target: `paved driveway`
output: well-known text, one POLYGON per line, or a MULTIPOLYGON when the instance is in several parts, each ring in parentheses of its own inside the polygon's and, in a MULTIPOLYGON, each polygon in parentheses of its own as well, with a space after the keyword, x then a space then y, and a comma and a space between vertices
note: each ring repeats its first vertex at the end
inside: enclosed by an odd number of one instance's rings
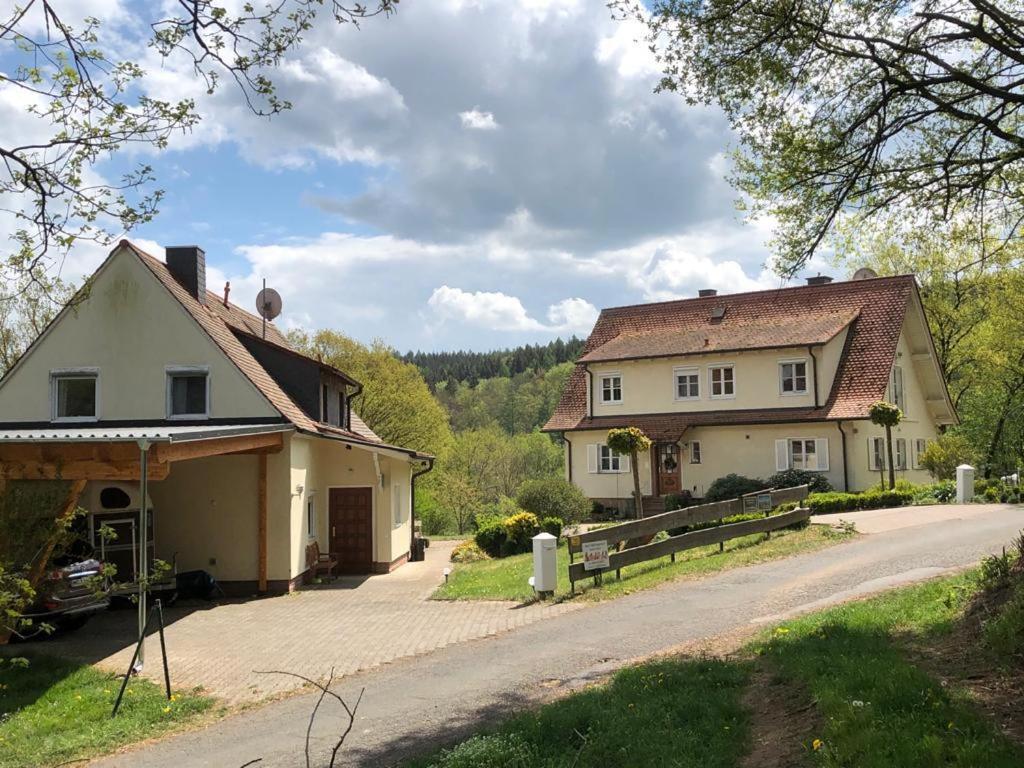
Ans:
MULTIPOLYGON (((367 577, 343 577, 322 587, 311 587, 290 595, 253 600, 216 603, 189 601, 168 610, 166 638, 173 686, 180 688, 201 685, 208 691, 232 703, 249 702, 296 688, 298 682, 286 676, 255 674, 254 670, 301 670, 308 676, 326 678, 333 667, 336 675, 348 675, 399 659, 432 651, 457 642, 489 636, 579 608, 579 604, 535 604, 521 607, 511 602, 439 602, 426 599, 442 579, 454 542, 436 542, 427 551, 427 561, 408 564, 390 574, 367 577)), ((130 663, 136 626, 135 610, 122 610, 99 615, 79 631, 46 642, 39 648, 123 672, 130 663)), ((159 644, 155 637, 147 645, 146 675, 160 677, 159 644)))
POLYGON ((839 513, 811 517, 811 523, 836 525, 842 521, 852 522, 859 533, 872 534, 958 520, 970 520, 990 513, 994 505, 980 504, 950 504, 946 505, 911 506, 894 509, 881 509, 839 513))

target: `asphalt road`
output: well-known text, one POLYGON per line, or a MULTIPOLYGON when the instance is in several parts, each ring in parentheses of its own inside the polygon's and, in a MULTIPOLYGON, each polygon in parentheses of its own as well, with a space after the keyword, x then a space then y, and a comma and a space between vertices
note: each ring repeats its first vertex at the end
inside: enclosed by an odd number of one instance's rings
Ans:
MULTIPOLYGON (((1023 507, 993 506, 983 514, 916 525, 864 536, 822 551, 729 571, 698 581, 682 581, 533 624, 498 637, 469 642, 344 679, 335 689, 351 702, 365 689, 356 722, 336 765, 381 767, 458 738, 534 703, 557 690, 571 689, 634 659, 693 641, 784 619, 788 616, 969 565, 1007 544, 1024 525, 1023 507)), ((316 697, 304 693, 96 763, 105 767, 179 768, 197 766, 236 768, 260 757, 259 768, 298 768, 306 766, 303 744, 316 697)), ((326 766, 342 719, 339 706, 325 702, 313 728, 312 765, 326 766)), ((302 643, 302 627, 296 627, 296 643, 302 643)), ((266 668, 274 668, 274 659, 266 659, 266 668)))

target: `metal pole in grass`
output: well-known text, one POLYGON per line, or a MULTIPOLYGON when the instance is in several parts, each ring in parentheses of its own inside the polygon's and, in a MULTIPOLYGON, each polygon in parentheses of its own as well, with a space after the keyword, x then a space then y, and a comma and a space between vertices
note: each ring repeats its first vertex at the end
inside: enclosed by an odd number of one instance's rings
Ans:
POLYGON ((158 598, 155 602, 155 607, 158 619, 158 627, 160 644, 163 663, 163 668, 167 700, 171 700, 171 688, 169 676, 169 670, 164 631, 164 624, 162 606, 162 601, 158 598))
POLYGON ((111 714, 112 718, 116 716, 123 698, 129 679, 134 671, 136 671, 136 663, 138 659, 143 642, 144 637, 149 621, 149 617, 146 617, 142 631, 136 645, 131 662, 125 674, 111 714))
POLYGON ((148 452, 150 445, 149 440, 137 440, 140 451, 140 492, 141 498, 139 518, 140 524, 139 568, 136 575, 139 584, 138 603, 138 619, 139 635, 136 655, 138 665, 137 672, 141 672, 145 661, 145 631, 148 624, 147 599, 149 565, 148 558, 148 452))

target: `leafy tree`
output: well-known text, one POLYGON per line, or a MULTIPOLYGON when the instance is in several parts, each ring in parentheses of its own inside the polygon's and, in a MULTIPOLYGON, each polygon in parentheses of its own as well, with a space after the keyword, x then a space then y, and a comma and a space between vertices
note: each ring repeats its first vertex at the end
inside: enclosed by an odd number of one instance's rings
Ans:
POLYGON ((584 341, 573 335, 569 340, 556 339, 545 345, 527 345, 515 348, 482 352, 454 351, 424 352, 409 352, 402 356, 403 360, 418 365, 432 389, 447 384, 451 390, 461 381, 474 388, 480 380, 494 378, 510 378, 522 373, 538 373, 567 362, 574 362, 581 353, 584 341))
POLYGON ((977 455, 969 440, 962 435, 952 434, 944 434, 928 444, 925 451, 920 455, 919 460, 922 466, 926 469, 938 480, 954 480, 956 475, 956 467, 966 463, 975 466, 977 459, 977 455))
POLYGON ((451 445, 452 437, 445 411, 433 396, 416 367, 400 360, 388 346, 378 340, 368 347, 335 331, 323 330, 311 335, 295 331, 288 338, 296 348, 345 372, 364 385, 362 393, 353 400, 353 410, 386 442, 442 456, 451 445))
POLYGON ((433 492, 439 504, 448 511, 455 523, 457 533, 462 534, 467 532, 476 518, 483 508, 483 504, 480 492, 474 485, 465 478, 459 475, 450 473, 441 473, 436 477, 433 492))
POLYGON ((566 523, 581 522, 589 517, 593 504, 576 485, 561 477, 548 477, 528 480, 521 485, 516 496, 516 502, 522 509, 535 514, 540 519, 555 517, 566 523))
POLYGON ((1019 85, 1024 74, 1024 14, 1019 3, 976 0, 923 1, 846 0, 824 3, 813 0, 656 0, 649 10, 640 0, 617 0, 613 5, 649 24, 650 42, 664 71, 660 89, 683 94, 689 102, 719 105, 739 139, 733 181, 756 212, 777 218, 777 269, 784 274, 796 273, 824 240, 834 223, 851 210, 870 216, 893 210, 925 226, 970 211, 978 221, 993 222, 1007 238, 1015 233, 1024 215, 1020 178, 1024 149, 1019 85))
POLYGON ((73 292, 71 287, 59 278, 53 278, 45 284, 25 280, 23 285, 15 287, 11 294, 6 300, 0 299, 0 376, 7 372, 32 341, 36 339, 56 314, 60 306, 70 300, 73 292))
POLYGON ((639 453, 650 449, 651 441, 639 428, 633 427, 608 430, 607 444, 610 449, 616 453, 630 456, 634 484, 634 496, 636 500, 636 519, 644 518, 643 506, 639 475, 638 460, 639 453))
MULTIPOLYGON (((152 186, 155 179, 151 166, 140 162, 112 182, 101 178, 92 169, 97 162, 138 146, 163 149, 173 134, 194 129, 201 117, 192 99, 169 101, 153 94, 154 84, 136 61, 122 58, 120 34, 106 34, 100 18, 80 18, 77 4, 38 0, 24 0, 0 16, 0 52, 5 58, 0 87, 26 104, 26 110, 35 120, 30 136, 7 131, 0 141, 0 193, 4 213, 13 218, 8 245, 0 256, 0 300, 8 300, 20 289, 35 285, 47 297, 54 270, 75 242, 86 240, 106 244, 120 234, 154 218, 163 193, 152 186)), ((186 61, 192 75, 212 94, 225 78, 240 90, 254 115, 269 116, 291 108, 289 102, 279 96, 269 75, 325 13, 337 22, 354 23, 371 16, 392 13, 398 0, 379 0, 367 6, 335 0, 285 0, 264 4, 225 4, 209 0, 155 4, 148 19, 145 6, 134 9, 140 26, 152 29, 150 45, 162 58, 186 61)))
POLYGON ((886 438, 889 481, 889 489, 895 489, 895 469, 891 429, 901 422, 903 415, 901 411, 896 405, 879 400, 870 407, 869 414, 872 423, 884 427, 886 438))
POLYGON ((509 436, 496 426, 471 430, 457 434, 451 451, 441 465, 444 472, 459 475, 478 489, 484 502, 490 503, 498 501, 502 497, 513 497, 524 482, 532 478, 558 476, 563 466, 563 451, 545 434, 537 433, 509 436))

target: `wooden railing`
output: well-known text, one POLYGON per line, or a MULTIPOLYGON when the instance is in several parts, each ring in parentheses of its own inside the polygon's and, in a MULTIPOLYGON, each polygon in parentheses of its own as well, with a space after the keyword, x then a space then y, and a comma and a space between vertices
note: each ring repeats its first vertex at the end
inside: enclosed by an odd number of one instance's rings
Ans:
POLYGON ((811 511, 800 507, 786 513, 771 515, 772 510, 785 503, 802 501, 808 494, 808 485, 782 489, 768 489, 729 500, 699 505, 667 512, 645 518, 570 536, 567 541, 570 560, 568 573, 573 592, 577 581, 593 576, 597 582, 603 573, 668 555, 674 562, 676 552, 717 543, 724 546, 725 540, 784 528, 808 519, 811 511), (660 532, 722 520, 727 517, 761 511, 765 517, 683 533, 656 541, 650 540, 660 532), (595 550, 602 551, 607 544, 607 565, 576 560, 586 549, 592 558, 595 550), (633 546, 629 543, 643 542, 633 546))

